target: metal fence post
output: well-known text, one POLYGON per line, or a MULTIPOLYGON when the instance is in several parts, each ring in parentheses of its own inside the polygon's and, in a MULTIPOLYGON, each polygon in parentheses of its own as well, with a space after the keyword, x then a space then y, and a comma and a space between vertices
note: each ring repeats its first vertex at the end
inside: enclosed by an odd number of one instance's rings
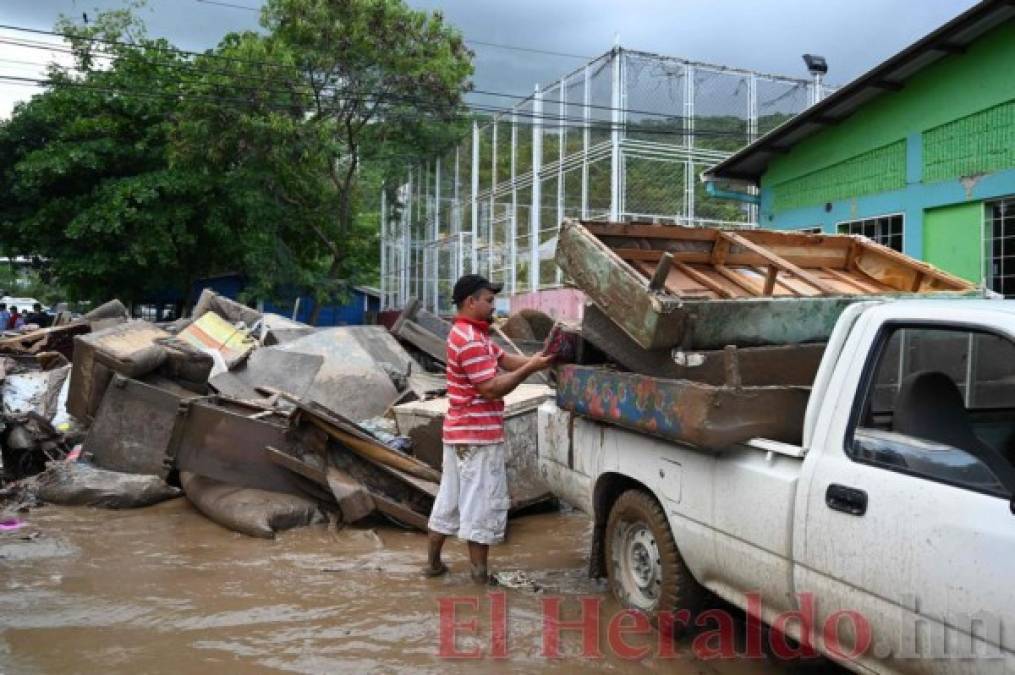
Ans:
MULTIPOLYGON (((566 78, 560 80, 559 117, 559 129, 557 183, 557 208, 556 225, 558 229, 565 216, 565 184, 564 161, 566 154, 566 145, 568 130, 566 123, 567 93, 566 78)), ((554 283, 559 286, 562 281, 562 273, 558 266, 555 270, 554 283)))
POLYGON ((479 215, 478 210, 479 204, 478 200, 479 184, 479 137, 478 122, 473 120, 472 132, 471 191, 471 256, 470 272, 475 274, 479 272, 478 259, 478 225, 479 215))
POLYGON ((380 248, 380 289, 381 293, 380 302, 380 309, 383 310, 387 308, 387 278, 386 273, 387 269, 388 229, 387 217, 386 188, 382 183, 380 199, 380 217, 381 221, 380 248))
POLYGON ((540 286, 540 254, 539 247, 541 211, 542 124, 540 118, 542 114, 542 94, 537 84, 533 99, 532 150, 533 157, 532 176, 532 206, 530 214, 530 254, 529 285, 530 291, 536 291, 540 286))
POLYGON ((517 213, 518 209, 517 196, 517 113, 512 111, 511 122, 511 156, 510 160, 511 182, 511 207, 509 227, 509 271, 508 275, 509 281, 509 295, 515 295, 517 288, 517 256, 518 250, 517 246, 518 228, 517 213))
POLYGON ((621 101, 622 95, 621 71, 622 49, 618 46, 612 50, 611 103, 612 112, 611 147, 611 183, 610 206, 610 220, 615 222, 620 220, 621 180, 621 126, 622 122, 621 111, 622 105, 621 101))
POLYGON ((491 142, 491 163, 489 207, 488 214, 489 227, 488 240, 488 253, 487 258, 490 278, 496 281, 494 271, 494 261, 502 256, 497 243, 496 233, 497 225, 496 193, 498 184, 497 167, 498 117, 494 117, 492 121, 491 142))
POLYGON ((586 220, 589 216, 588 208, 589 196, 589 163, 588 158, 590 142, 591 101, 590 66, 586 64, 583 75, 584 84, 583 97, 583 138, 581 188, 581 218, 586 220))
POLYGON ((433 291, 433 309, 434 313, 439 313, 439 292, 441 272, 440 248, 438 242, 440 238, 441 174, 441 160, 438 156, 435 161, 434 200, 434 212, 433 237, 431 245, 433 249, 432 255, 434 259, 433 268, 434 268, 433 291))
POLYGON ((452 275, 455 281, 463 274, 464 258, 464 251, 462 243, 462 210, 460 184, 460 147, 456 145, 455 152, 455 167, 453 191, 454 195, 453 228, 453 241, 455 260, 452 275))
POLYGON ((685 92, 684 109, 686 138, 685 144, 689 151, 688 158, 685 165, 684 179, 685 207, 685 216, 688 220, 688 224, 692 224, 695 217, 695 168, 692 150, 696 144, 694 139, 695 129, 695 95, 696 91, 695 78, 695 67, 688 63, 685 67, 685 92))

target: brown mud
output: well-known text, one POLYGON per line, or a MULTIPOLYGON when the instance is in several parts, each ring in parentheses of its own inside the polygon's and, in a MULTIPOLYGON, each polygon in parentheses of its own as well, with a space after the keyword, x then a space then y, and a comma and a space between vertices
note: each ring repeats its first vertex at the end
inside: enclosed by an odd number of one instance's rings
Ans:
POLYGON ((425 558, 426 537, 379 522, 370 528, 312 527, 282 534, 272 542, 230 533, 199 515, 183 498, 148 508, 115 512, 83 508, 43 507, 25 515, 28 526, 17 532, 0 534, 0 673, 225 672, 484 672, 579 671, 711 673, 761 673, 785 670, 765 659, 704 661, 692 657, 687 639, 675 643, 676 658, 657 658, 655 637, 628 637, 629 644, 649 646, 650 656, 632 662, 611 651, 606 626, 618 608, 603 585, 585 576, 590 523, 581 513, 544 513, 511 520, 507 542, 490 553, 493 570, 522 572, 531 583, 526 588, 477 588, 469 579, 465 546, 449 540, 444 557, 452 572, 441 579, 422 579, 420 570, 425 558), (584 659, 581 635, 571 631, 561 635, 562 660, 544 657, 543 601, 559 596, 564 620, 577 619, 583 597, 601 601, 599 637, 603 658, 584 659), (440 600, 455 597, 476 599, 479 611, 459 604, 458 621, 478 620, 478 635, 459 633, 458 650, 482 649, 484 659, 452 660, 440 656, 440 600), (490 657, 489 591, 504 591, 508 615, 507 659, 490 657))

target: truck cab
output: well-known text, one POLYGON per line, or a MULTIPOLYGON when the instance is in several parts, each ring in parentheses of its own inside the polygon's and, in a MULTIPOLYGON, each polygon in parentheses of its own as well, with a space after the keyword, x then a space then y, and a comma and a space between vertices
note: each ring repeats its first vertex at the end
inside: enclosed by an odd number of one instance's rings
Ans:
POLYGON ((799 446, 759 438, 710 451, 577 416, 548 403, 539 410, 540 471, 559 497, 588 513, 595 521, 590 573, 609 578, 611 589, 626 606, 654 615, 699 607, 706 588, 783 633, 854 669, 882 672, 1015 672, 1015 586, 1012 582, 1015 539, 1015 302, 988 300, 901 300, 861 302, 847 307, 836 324, 811 387, 799 446))

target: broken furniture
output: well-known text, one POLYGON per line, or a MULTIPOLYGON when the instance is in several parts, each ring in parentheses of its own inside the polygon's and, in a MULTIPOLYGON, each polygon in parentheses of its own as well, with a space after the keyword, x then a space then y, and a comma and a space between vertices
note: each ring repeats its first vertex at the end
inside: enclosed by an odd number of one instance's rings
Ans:
POLYGON ((557 407, 588 418, 614 424, 659 437, 711 449, 718 449, 757 437, 798 445, 809 393, 809 387, 777 386, 716 386, 688 380, 673 380, 595 367, 565 365, 558 369, 557 407))
POLYGON ((973 284, 862 237, 759 230, 728 230, 647 224, 582 222, 569 219, 561 225, 555 261, 569 279, 642 348, 722 349, 726 345, 748 346, 826 341, 841 311, 851 303, 872 297, 918 295, 953 296, 978 294, 973 284))
MULTIPOLYGON (((536 444, 536 410, 542 402, 553 397, 553 390, 544 385, 534 384, 523 384, 505 397, 504 423, 505 427, 505 459, 509 494, 511 499, 511 509, 516 510, 547 499, 552 496, 541 479, 537 465, 538 455, 536 444)), ((443 421, 448 409, 448 398, 440 398, 427 401, 418 401, 396 405, 393 409, 400 434, 412 438, 414 455, 436 469, 441 470, 443 455, 442 431, 443 421)))

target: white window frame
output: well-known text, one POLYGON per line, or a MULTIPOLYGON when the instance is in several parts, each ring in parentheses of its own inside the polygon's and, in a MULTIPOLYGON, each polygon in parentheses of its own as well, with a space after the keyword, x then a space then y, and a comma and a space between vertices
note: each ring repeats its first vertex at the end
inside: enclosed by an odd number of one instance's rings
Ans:
MULTIPOLYGON (((982 242, 981 250, 983 255, 983 281, 985 286, 993 290, 994 286, 994 277, 993 270, 994 256, 993 243, 995 239, 993 230, 994 222, 991 212, 994 206, 1003 203, 1007 203, 1011 209, 1015 212, 1015 195, 1008 196, 984 201, 983 205, 981 234, 982 242)), ((1009 295, 1006 298, 1011 298, 1015 296, 1009 295)), ((1015 272, 1012 274, 1007 276, 1014 276, 1015 272)), ((1002 273, 1001 277, 1006 276, 1002 273)))

